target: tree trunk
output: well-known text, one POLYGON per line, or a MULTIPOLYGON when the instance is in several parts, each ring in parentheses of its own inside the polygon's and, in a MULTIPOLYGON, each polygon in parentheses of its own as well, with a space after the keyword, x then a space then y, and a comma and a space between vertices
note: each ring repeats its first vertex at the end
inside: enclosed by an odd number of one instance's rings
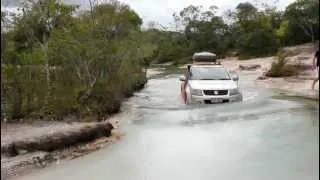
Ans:
POLYGON ((303 30, 306 35, 310 37, 312 42, 316 41, 315 40, 315 34, 313 28, 314 30, 313 25, 309 25, 309 26, 301 24, 300 26, 302 30, 303 30))
POLYGON ((7 121, 7 108, 6 93, 5 88, 7 80, 2 68, 4 64, 3 59, 4 61, 4 52, 6 43, 5 42, 6 38, 5 40, 6 35, 5 34, 1 32, 1 66, 2 64, 1 71, 1 120, 5 122, 7 121))
POLYGON ((90 7, 90 11, 92 20, 92 24, 94 25, 94 18, 95 20, 93 12, 94 4, 92 1, 93 0, 89 0, 90 7))
POLYGON ((6 122, 8 117, 7 116, 7 104, 6 97, 5 88, 4 88, 6 84, 6 82, 4 81, 2 81, 1 86, 1 120, 4 122, 6 122))
POLYGON ((45 99, 44 110, 46 114, 52 114, 54 109, 53 110, 52 103, 52 90, 53 90, 51 81, 50 76, 50 68, 48 54, 48 44, 46 36, 44 34, 43 40, 43 44, 41 44, 41 47, 44 54, 45 70, 46 79, 47 87, 47 94, 45 99))
POLYGON ((314 29, 312 24, 310 28, 311 28, 311 34, 312 42, 315 42, 315 34, 314 29))
POLYGON ((76 145, 80 143, 88 142, 102 137, 110 137, 112 129, 114 129, 113 125, 108 122, 102 122, 77 128, 73 131, 57 132, 49 136, 42 136, 33 138, 23 141, 15 141, 9 144, 1 145, 1 153, 10 156, 17 156, 19 151, 24 150, 28 152, 43 151, 50 152, 56 150, 63 149, 67 147, 76 145))

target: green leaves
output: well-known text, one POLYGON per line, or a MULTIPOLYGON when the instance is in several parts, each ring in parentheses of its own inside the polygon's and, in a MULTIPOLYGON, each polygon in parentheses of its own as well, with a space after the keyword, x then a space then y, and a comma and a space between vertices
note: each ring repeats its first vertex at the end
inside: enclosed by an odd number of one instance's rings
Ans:
POLYGON ((8 110, 13 118, 32 116, 45 116, 49 115, 54 118, 61 118, 76 112, 76 116, 86 115, 95 116, 101 118, 109 113, 117 112, 123 98, 133 93, 137 86, 144 82, 143 66, 142 59, 152 56, 155 46, 141 33, 140 28, 142 21, 138 15, 127 6, 117 3, 106 3, 93 7, 93 16, 89 11, 76 16, 72 16, 77 6, 71 6, 59 3, 54 0, 40 0, 27 7, 23 15, 16 18, 13 31, 5 36, 8 41, 2 41, 6 44, 4 51, 4 61, 2 61, 2 70, 7 89, 15 89, 15 91, 6 91, 5 97, 8 101, 8 110))
POLYGON ((283 41, 288 30, 289 26, 289 21, 287 20, 285 20, 281 22, 279 29, 276 30, 276 34, 278 38, 282 41, 283 41))
POLYGON ((238 4, 235 10, 227 12, 227 20, 215 15, 216 7, 212 10, 206 11, 200 6, 195 6, 191 5, 185 8, 179 13, 173 15, 177 26, 184 27, 184 31, 180 34, 179 38, 170 38, 169 42, 161 43, 157 52, 159 61, 178 61, 177 59, 190 56, 196 51, 202 51, 206 50, 215 52, 221 57, 229 51, 237 51, 241 58, 248 58, 262 56, 273 55, 277 50, 281 46, 298 44, 313 41, 319 38, 319 1, 315 0, 297 0, 286 8, 285 12, 279 10, 274 7, 263 4, 263 8, 258 8, 254 5, 247 2, 238 4), (179 41, 183 45, 177 45, 179 41))
POLYGON ((44 54, 42 50, 43 49, 38 48, 34 48, 31 52, 25 52, 17 53, 17 57, 20 65, 43 65, 44 63, 44 54))
POLYGON ((319 0, 298 0, 288 6, 285 11, 285 16, 287 20, 288 20, 292 23, 300 27, 306 35, 310 37, 311 41, 314 41, 316 37, 317 29, 319 30, 319 0))
POLYGON ((287 18, 297 23, 308 23, 315 24, 319 23, 319 1, 317 0, 298 0, 286 7, 285 15, 287 18))
POLYGON ((240 54, 240 58, 245 58, 259 56, 264 56, 272 54, 276 51, 279 45, 276 35, 276 31, 274 30, 275 22, 273 16, 276 12, 263 11, 259 11, 256 7, 249 3, 241 3, 236 7, 235 17, 238 17, 234 23, 233 30, 236 34, 236 39, 235 46, 240 54))

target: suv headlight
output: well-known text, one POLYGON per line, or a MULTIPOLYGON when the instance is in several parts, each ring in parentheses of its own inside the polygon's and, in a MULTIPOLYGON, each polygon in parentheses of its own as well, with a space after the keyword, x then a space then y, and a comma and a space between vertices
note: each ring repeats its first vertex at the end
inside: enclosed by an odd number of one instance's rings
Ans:
POLYGON ((198 89, 191 89, 191 94, 194 95, 198 96, 202 96, 202 90, 198 89))
POLYGON ((233 88, 235 89, 230 89, 229 91, 229 95, 235 95, 240 93, 238 88, 233 88))

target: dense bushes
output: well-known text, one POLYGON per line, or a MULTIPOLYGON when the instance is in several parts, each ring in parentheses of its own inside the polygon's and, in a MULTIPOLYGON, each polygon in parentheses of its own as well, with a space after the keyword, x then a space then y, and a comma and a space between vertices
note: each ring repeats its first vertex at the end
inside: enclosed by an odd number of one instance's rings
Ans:
POLYGON ((11 119, 30 118, 61 119, 71 115, 80 118, 87 116, 96 117, 101 120, 106 116, 119 111, 123 99, 132 95, 134 91, 142 87, 146 81, 143 59, 151 55, 140 51, 139 47, 143 48, 144 44, 141 40, 142 33, 140 27, 142 22, 138 15, 127 6, 116 2, 94 5, 92 12, 83 12, 77 16, 73 16, 77 7, 58 3, 54 0, 42 0, 26 8, 23 15, 15 18, 10 31, 1 33, 7 38, 0 43, 7 45, 2 49, 2 87, 1 91, 2 99, 2 119, 7 118, 11 119))
POLYGON ((233 51, 237 53, 240 59, 245 59, 257 57, 273 55, 277 52, 278 48, 290 45, 295 45, 313 41, 319 39, 319 0, 296 0, 282 11, 270 6, 266 5, 259 9, 252 4, 247 2, 238 4, 235 10, 227 12, 227 16, 218 16, 215 14, 217 7, 213 6, 208 10, 204 10, 202 6, 188 6, 178 13, 173 15, 177 25, 185 25, 178 35, 169 31, 164 37, 166 40, 161 43, 156 57, 159 62, 174 61, 179 64, 180 58, 191 57, 194 52, 199 51, 211 51, 215 53, 221 58, 233 51))

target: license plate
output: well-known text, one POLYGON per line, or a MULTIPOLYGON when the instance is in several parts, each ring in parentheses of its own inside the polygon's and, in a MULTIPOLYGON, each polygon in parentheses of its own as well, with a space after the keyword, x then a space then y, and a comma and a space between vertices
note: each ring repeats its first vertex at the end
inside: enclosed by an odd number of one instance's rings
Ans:
POLYGON ((211 99, 211 103, 219 103, 223 102, 223 99, 219 99, 215 98, 217 99, 211 99))

